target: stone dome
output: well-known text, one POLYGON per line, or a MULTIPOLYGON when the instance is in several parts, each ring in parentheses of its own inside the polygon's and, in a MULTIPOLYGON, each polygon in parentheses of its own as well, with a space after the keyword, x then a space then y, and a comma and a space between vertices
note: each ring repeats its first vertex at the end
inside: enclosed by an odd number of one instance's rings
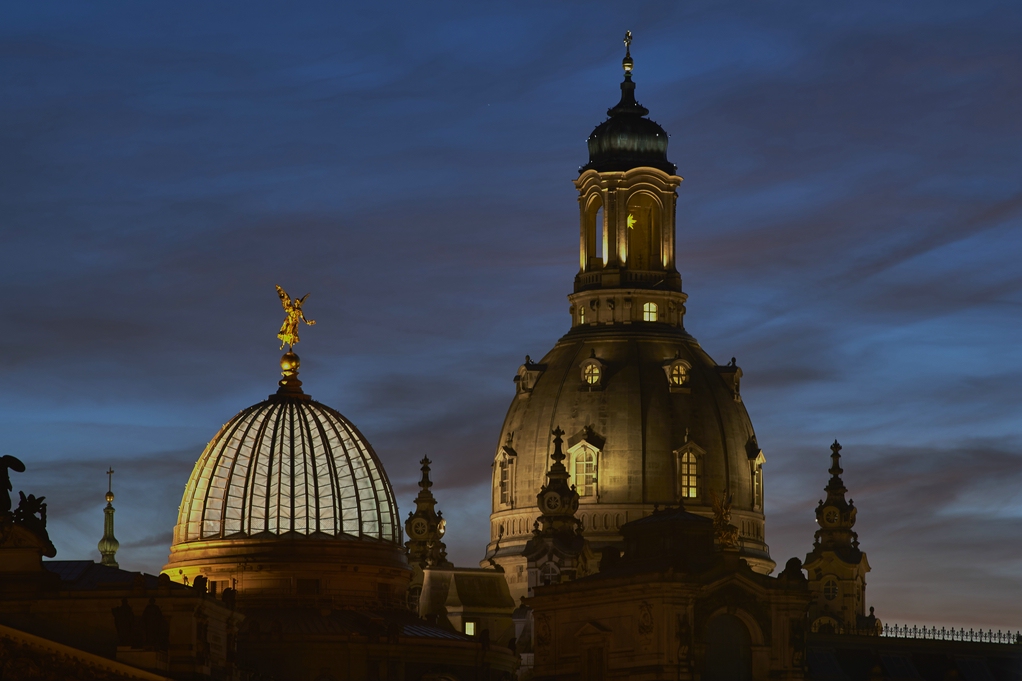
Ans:
POLYGON ((621 101, 614 107, 608 110, 608 119, 597 126, 587 140, 590 160, 580 171, 595 170, 599 172, 624 171, 639 167, 653 167, 673 175, 677 167, 667 159, 668 134, 660 125, 646 117, 649 111, 634 99, 635 84, 631 79, 631 74, 627 72, 621 86, 622 94, 621 101))
POLYGON ((629 325, 577 326, 563 336, 544 358, 519 370, 519 381, 529 381, 527 392, 521 389, 511 403, 500 436, 501 450, 511 457, 511 499, 501 504, 500 450, 495 468, 492 531, 489 555, 516 555, 529 537, 536 514, 534 496, 543 483, 552 450, 551 428, 564 429, 571 483, 584 492, 577 514, 593 547, 621 544, 620 526, 649 514, 656 506, 674 505, 681 499, 689 511, 711 518, 713 496, 733 495, 732 522, 740 531, 741 554, 759 572, 769 572, 774 566, 764 539, 761 466, 763 458, 748 414, 739 394, 741 370, 735 365, 718 365, 683 328, 657 322, 636 322, 629 325), (680 494, 681 457, 690 452, 697 467, 695 486, 690 494, 680 494), (685 367, 684 386, 672 386, 669 369, 678 364, 685 367), (600 384, 588 385, 585 366, 595 363, 600 369, 600 384), (592 475, 589 481, 578 457, 592 453, 592 475))
MULTIPOLYGON (((243 410, 222 427, 206 447, 189 478, 181 504, 173 544, 222 539, 292 535, 315 537, 366 538, 396 543, 401 541, 394 493, 385 472, 372 447, 353 424, 341 414, 301 393, 300 382, 283 380, 281 390, 264 401, 243 410)), ((281 366, 297 375, 297 356, 289 352, 281 366)))

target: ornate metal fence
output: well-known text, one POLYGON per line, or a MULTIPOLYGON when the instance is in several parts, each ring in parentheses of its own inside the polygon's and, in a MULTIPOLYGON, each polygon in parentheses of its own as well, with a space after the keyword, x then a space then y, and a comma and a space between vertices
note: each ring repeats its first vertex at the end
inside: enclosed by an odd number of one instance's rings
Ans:
POLYGON ((891 624, 884 624, 882 630, 878 632, 880 636, 894 638, 952 641, 1022 645, 1022 632, 1001 631, 965 629, 925 627, 891 624))

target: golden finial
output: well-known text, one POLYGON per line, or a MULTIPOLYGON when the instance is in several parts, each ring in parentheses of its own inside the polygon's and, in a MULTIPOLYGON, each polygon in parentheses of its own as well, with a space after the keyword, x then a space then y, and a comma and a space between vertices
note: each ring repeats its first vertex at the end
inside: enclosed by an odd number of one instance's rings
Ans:
POLYGON ((627 30, 624 39, 624 43, 626 47, 626 54, 622 63, 625 74, 628 75, 632 72, 633 66, 633 61, 630 55, 630 45, 632 41, 632 31, 627 30))
POLYGON ((277 336, 281 341, 280 350, 287 344, 292 349, 300 340, 298 333, 300 322, 304 322, 310 326, 315 325, 316 321, 306 319, 302 307, 309 294, 293 301, 281 287, 277 284, 276 289, 287 315, 277 336))

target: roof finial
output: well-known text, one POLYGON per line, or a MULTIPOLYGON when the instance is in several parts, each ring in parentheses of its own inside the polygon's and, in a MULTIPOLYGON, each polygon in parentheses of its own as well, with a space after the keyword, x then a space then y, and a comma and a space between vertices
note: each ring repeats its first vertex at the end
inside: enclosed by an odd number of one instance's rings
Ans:
POLYGON ((107 471, 108 479, 108 491, 105 497, 107 504, 104 510, 104 532, 103 536, 98 544, 98 548, 101 554, 101 565, 117 568, 118 564, 115 557, 116 553, 119 548, 119 544, 114 535, 114 514, 115 510, 112 505, 114 498, 112 491, 112 476, 114 471, 111 466, 107 471))
POLYGON ((624 43, 626 47, 626 54, 622 64, 626 78, 630 77, 633 67, 633 61, 630 55, 630 45, 632 41, 632 31, 627 30, 624 39, 624 43))
POLYGON ((305 317, 302 307, 309 294, 294 300, 277 284, 276 290, 287 315, 277 335, 281 342, 280 350, 289 345, 288 351, 282 356, 280 363, 283 379, 278 382, 279 387, 278 394, 288 393, 294 395, 304 394, 301 388, 302 382, 297 378, 301 360, 293 351, 293 346, 300 341, 298 331, 301 321, 310 326, 315 325, 315 320, 309 320, 305 317))
POLYGON ((832 476, 837 476, 844 472, 842 470, 839 463, 841 446, 836 439, 831 446, 832 467, 829 471, 832 476))

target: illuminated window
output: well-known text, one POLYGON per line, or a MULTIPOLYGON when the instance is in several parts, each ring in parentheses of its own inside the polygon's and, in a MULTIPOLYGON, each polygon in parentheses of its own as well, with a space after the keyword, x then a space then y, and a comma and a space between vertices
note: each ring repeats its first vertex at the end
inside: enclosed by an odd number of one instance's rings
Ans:
POLYGON ((469 636, 473 636, 476 635, 477 623, 474 621, 464 621, 464 633, 469 636))
POLYGON ((683 364, 679 363, 675 363, 670 366, 669 373, 669 379, 672 386, 680 386, 684 385, 687 379, 687 367, 683 364))
POLYGON ((581 450, 575 457, 573 481, 576 487, 576 490, 581 497, 593 496, 595 494, 596 480, 596 455, 594 451, 586 447, 581 450))
POLYGON ((654 322, 658 321, 658 308, 656 304, 652 302, 648 302, 643 305, 643 321, 650 322, 654 322))
POLYGON ((594 363, 589 363, 584 366, 583 371, 583 379, 588 385, 593 386, 599 384, 600 381, 601 373, 599 365, 594 363))
POLYGON ((584 305, 580 305, 578 309, 578 320, 580 325, 585 323, 585 309, 584 305))
POLYGON ((698 463, 695 454, 690 451, 686 451, 680 456, 679 469, 680 493, 682 498, 689 499, 695 499, 698 495, 698 463))
POLYGON ((762 507, 763 503, 763 487, 762 466, 756 464, 753 474, 753 483, 754 505, 757 507, 762 507))
POLYGON ((512 476, 511 472, 512 460, 506 455, 502 455, 499 464, 499 480, 500 502, 503 505, 510 505, 512 497, 512 476))
POLYGON ((824 597, 828 600, 834 600, 837 596, 839 591, 837 582, 833 579, 828 579, 824 584, 823 589, 824 597))

